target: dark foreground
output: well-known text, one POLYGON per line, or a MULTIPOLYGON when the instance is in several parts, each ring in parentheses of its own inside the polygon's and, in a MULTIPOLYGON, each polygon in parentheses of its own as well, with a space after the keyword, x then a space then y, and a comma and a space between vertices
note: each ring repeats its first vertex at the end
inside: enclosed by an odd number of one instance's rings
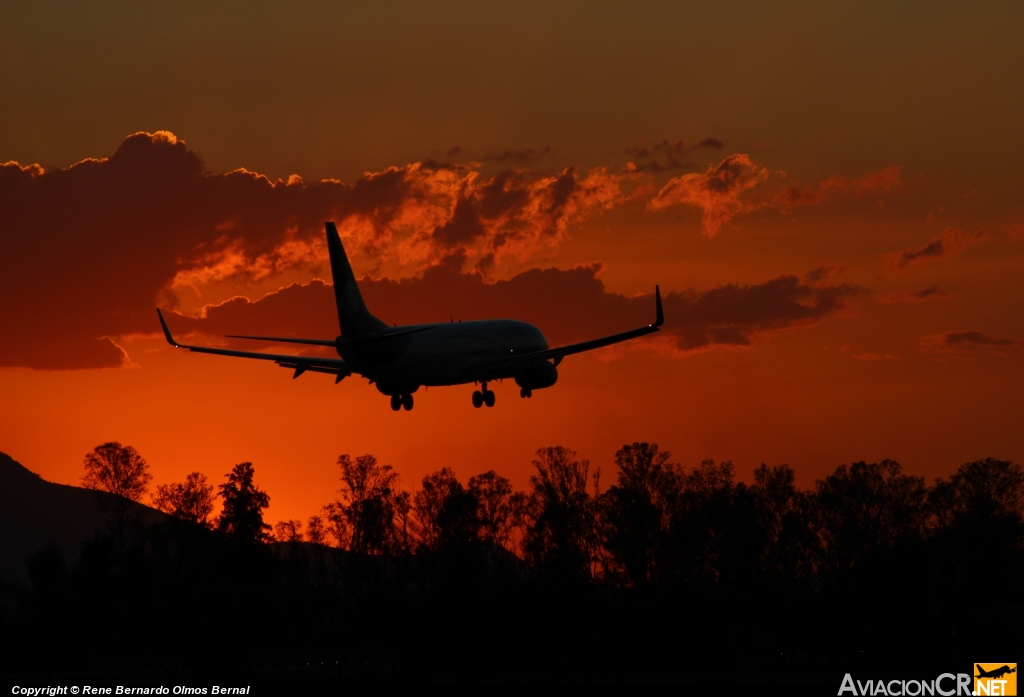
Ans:
POLYGON ((531 493, 514 553, 480 533, 481 516, 464 489, 453 485, 422 505, 414 543, 357 551, 370 538, 369 503, 348 511, 355 524, 346 549, 304 541, 255 542, 173 518, 91 538, 72 565, 51 545, 28 559, 31 587, 8 583, 0 587, 0 678, 25 684, 254 684, 355 680, 518 679, 741 681, 820 681, 836 691, 845 672, 872 678, 933 678, 942 672, 971 673, 975 661, 1014 661, 1024 654, 1024 553, 1021 508, 1024 480, 1015 464, 988 460, 969 464, 948 481, 929 486, 888 464, 843 467, 810 493, 793 490, 791 472, 761 468, 753 485, 734 484, 721 467, 706 463, 673 484, 646 464, 635 481, 624 475, 605 493, 577 496, 553 479, 550 490, 531 493))

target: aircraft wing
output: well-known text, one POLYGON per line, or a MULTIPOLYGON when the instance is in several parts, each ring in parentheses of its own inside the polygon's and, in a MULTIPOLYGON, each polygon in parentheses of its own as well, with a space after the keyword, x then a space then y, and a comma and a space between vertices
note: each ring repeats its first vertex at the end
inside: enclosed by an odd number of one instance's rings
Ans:
POLYGON ((658 331, 664 320, 659 287, 656 284, 656 320, 653 324, 625 332, 578 343, 546 350, 514 355, 465 370, 465 377, 469 379, 478 374, 482 377, 477 379, 491 379, 490 375, 511 373, 522 366, 542 360, 553 359, 556 366, 565 356, 592 350, 649 334, 658 331))
POLYGON ((240 351, 218 348, 186 345, 178 343, 173 337, 159 309, 157 309, 158 316, 166 338, 169 343, 176 348, 185 348, 193 352, 266 360, 273 361, 283 367, 295 370, 293 379, 307 371, 334 374, 337 382, 352 374, 352 370, 344 360, 340 359, 322 358, 240 351))

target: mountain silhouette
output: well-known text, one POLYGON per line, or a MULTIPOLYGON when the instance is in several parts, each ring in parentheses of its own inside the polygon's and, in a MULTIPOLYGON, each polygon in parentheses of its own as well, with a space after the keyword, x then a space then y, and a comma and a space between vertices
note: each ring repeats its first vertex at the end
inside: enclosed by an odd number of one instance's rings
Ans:
MULTIPOLYGON (((98 532, 108 531, 109 515, 102 510, 97 496, 110 496, 79 487, 48 482, 4 453, 0 452, 0 578, 10 581, 28 584, 29 578, 26 561, 32 554, 53 543, 70 566, 78 559, 82 543, 98 532)), ((155 523, 167 518, 166 514, 141 504, 133 504, 130 509, 134 516, 147 523, 155 523)))

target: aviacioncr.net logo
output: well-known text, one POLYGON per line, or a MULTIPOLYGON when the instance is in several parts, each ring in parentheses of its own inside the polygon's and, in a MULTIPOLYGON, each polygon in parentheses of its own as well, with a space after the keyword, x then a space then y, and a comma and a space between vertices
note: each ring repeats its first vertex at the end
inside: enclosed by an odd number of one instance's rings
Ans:
POLYGON ((853 695, 857 697, 875 697, 881 695, 892 697, 918 697, 922 695, 929 697, 936 695, 943 697, 970 697, 974 694, 971 683, 972 675, 964 673, 944 673, 931 680, 918 679, 866 680, 856 680, 848 672, 844 677, 838 693, 839 697, 843 695, 853 695))

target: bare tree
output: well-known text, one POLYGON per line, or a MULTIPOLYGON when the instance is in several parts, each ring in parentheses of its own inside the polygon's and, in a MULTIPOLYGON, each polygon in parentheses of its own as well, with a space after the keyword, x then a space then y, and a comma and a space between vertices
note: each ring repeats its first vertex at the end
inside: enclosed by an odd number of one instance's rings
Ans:
POLYGON ((320 517, 323 523, 324 544, 328 544, 327 536, 333 537, 336 548, 348 550, 351 546, 352 534, 352 529, 342 503, 337 501, 323 506, 320 517))
POLYGON ((111 512, 117 543, 119 558, 123 557, 125 525, 128 512, 132 504, 140 501, 146 493, 152 477, 148 471, 148 464, 132 446, 123 446, 117 442, 108 442, 93 449, 84 459, 85 474, 81 480, 84 487, 112 495, 100 497, 101 506, 111 512))
POLYGON ((302 522, 298 520, 279 521, 274 527, 273 537, 278 542, 289 542, 293 543, 302 541, 302 522))
POLYGON ((207 527, 212 526, 209 519, 214 507, 214 491, 213 486, 209 484, 205 475, 199 472, 192 472, 187 477, 185 482, 157 486, 157 493, 153 498, 154 506, 164 512, 192 523, 207 527))

